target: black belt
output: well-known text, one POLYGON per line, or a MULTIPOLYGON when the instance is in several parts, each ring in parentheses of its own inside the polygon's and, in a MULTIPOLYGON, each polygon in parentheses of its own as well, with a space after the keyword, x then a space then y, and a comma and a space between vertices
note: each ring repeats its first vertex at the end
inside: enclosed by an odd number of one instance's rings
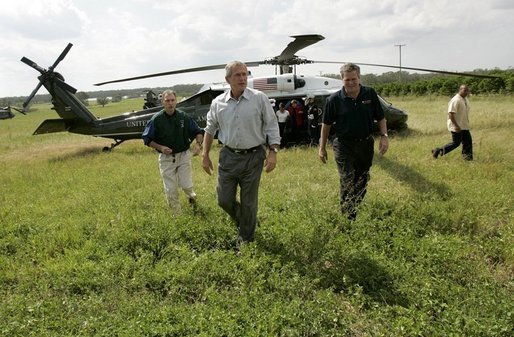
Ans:
POLYGON ((237 154, 244 154, 253 153, 259 150, 262 146, 260 145, 255 147, 247 149, 236 149, 226 146, 224 147, 226 148, 230 151, 237 154))
POLYGON ((366 136, 368 137, 360 138, 355 138, 351 139, 347 138, 341 138, 342 141, 359 142, 361 142, 369 140, 373 138, 373 136, 371 135, 366 136))

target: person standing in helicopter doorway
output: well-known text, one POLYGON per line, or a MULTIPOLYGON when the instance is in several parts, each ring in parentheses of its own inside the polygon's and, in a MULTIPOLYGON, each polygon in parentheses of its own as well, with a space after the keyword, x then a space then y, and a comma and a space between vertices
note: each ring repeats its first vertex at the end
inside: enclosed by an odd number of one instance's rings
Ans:
POLYGON ((304 110, 306 111, 307 119, 307 130, 310 141, 310 146, 317 146, 319 141, 320 135, 320 126, 321 110, 315 103, 315 96, 309 94, 305 99, 305 106, 304 110))
POLYGON ((175 214, 180 212, 181 208, 179 200, 179 187, 183 190, 187 197, 190 205, 195 206, 197 196, 193 189, 191 157, 190 146, 192 141, 196 140, 192 152, 193 156, 200 154, 203 138, 203 130, 199 128, 196 122, 182 111, 176 109, 177 102, 176 97, 176 93, 172 90, 165 90, 162 95, 162 103, 164 108, 153 116, 146 126, 142 136, 145 145, 154 148, 159 154, 159 166, 160 172, 163 182, 165 195, 169 206, 175 214))

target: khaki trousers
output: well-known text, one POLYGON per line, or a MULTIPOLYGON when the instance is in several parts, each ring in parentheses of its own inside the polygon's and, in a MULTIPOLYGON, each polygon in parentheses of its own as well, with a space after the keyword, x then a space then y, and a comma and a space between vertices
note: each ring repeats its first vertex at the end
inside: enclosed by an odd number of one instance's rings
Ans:
POLYGON ((161 153, 159 156, 159 167, 164 187, 164 190, 167 202, 173 212, 179 212, 181 208, 179 200, 179 195, 178 188, 181 188, 189 199, 196 199, 196 194, 193 190, 191 156, 190 151, 187 150, 176 154, 167 155, 161 153))

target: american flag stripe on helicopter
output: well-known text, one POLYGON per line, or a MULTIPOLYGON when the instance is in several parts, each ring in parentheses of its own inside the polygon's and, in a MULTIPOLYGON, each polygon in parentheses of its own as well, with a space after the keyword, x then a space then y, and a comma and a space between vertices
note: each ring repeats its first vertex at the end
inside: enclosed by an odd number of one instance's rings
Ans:
POLYGON ((275 77, 270 77, 268 78, 257 78, 253 80, 253 88, 259 90, 264 91, 277 90, 277 78, 275 77))

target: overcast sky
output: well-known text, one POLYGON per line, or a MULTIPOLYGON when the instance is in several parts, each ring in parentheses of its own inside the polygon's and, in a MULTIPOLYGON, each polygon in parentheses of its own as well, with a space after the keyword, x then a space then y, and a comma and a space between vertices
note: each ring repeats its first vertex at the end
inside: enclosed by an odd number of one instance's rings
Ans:
MULTIPOLYGON (((514 66, 514 0, 325 0, 297 1, 259 0, 250 1, 208 0, 13 0, 2 4, 0 16, 0 96, 28 96, 37 84, 37 72, 20 61, 23 55, 45 68, 49 67, 70 41, 74 46, 57 68, 69 84, 82 91, 164 86, 187 83, 219 82, 223 80, 224 72, 220 70, 150 79, 95 87, 94 83, 115 79, 186 68, 225 63, 232 60, 257 61, 278 55, 291 40, 290 35, 313 34, 324 35, 325 39, 298 52, 297 55, 313 60, 346 61, 399 65, 399 48, 394 45, 402 44, 402 65, 406 66, 454 71, 469 71, 479 68, 494 68, 507 69, 514 66)), ((324 73, 338 73, 339 65, 314 64, 299 66, 297 73, 309 75, 324 73)), ((250 69, 255 76, 274 74, 274 68, 269 65, 250 69)), ((363 73, 381 73, 392 69, 363 67, 363 73)), ((43 87, 39 93, 47 93, 43 87)))

